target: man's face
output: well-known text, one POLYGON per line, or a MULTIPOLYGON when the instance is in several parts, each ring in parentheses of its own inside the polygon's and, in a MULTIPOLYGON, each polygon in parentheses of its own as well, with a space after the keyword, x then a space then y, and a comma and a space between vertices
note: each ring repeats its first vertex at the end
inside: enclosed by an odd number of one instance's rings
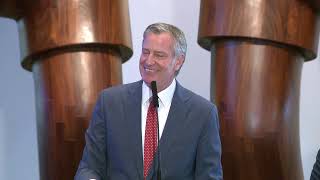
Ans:
POLYGON ((175 77, 176 71, 180 69, 184 61, 184 56, 175 57, 174 48, 174 41, 169 33, 162 33, 160 34, 148 33, 144 38, 142 46, 142 54, 141 52, 139 67, 141 76, 144 82, 150 87, 151 81, 157 81, 157 86, 158 92, 159 92, 168 87, 171 83, 175 77))

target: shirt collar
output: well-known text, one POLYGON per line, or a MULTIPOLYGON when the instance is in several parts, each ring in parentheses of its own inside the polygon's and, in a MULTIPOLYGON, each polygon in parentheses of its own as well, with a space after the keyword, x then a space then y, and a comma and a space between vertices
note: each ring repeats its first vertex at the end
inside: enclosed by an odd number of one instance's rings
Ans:
MULTIPOLYGON (((165 107, 169 107, 171 103, 174 93, 176 86, 176 79, 174 79, 170 85, 165 89, 158 93, 159 100, 159 104, 161 107, 161 105, 165 107)), ((148 105, 150 97, 152 97, 152 92, 150 88, 143 82, 142 87, 142 101, 143 105, 148 105)))

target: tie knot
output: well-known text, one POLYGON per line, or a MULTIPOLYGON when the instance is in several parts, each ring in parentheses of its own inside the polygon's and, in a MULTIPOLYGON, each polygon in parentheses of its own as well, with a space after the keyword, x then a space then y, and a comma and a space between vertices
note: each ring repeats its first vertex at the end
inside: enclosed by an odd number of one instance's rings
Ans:
POLYGON ((152 105, 154 107, 159 107, 159 98, 155 99, 153 97, 153 96, 149 98, 150 105, 152 105))

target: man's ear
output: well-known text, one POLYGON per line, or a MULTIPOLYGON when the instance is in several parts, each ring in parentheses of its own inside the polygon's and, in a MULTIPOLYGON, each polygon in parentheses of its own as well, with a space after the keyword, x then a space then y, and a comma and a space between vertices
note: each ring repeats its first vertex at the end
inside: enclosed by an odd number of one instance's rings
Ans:
POLYGON ((182 66, 185 60, 185 56, 183 55, 179 55, 176 59, 175 65, 175 69, 176 71, 180 70, 180 69, 182 66))

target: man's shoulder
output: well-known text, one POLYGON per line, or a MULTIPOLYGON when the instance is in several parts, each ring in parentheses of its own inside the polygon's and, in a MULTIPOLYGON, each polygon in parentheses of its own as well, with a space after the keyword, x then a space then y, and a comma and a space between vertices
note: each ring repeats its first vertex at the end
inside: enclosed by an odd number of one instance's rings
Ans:
POLYGON ((186 88, 181 85, 179 85, 179 89, 178 91, 180 92, 180 96, 182 96, 186 101, 187 102, 194 104, 198 106, 200 106, 210 108, 215 107, 215 106, 212 102, 196 93, 186 88))
POLYGON ((113 95, 122 94, 130 91, 134 91, 135 90, 140 88, 138 87, 141 87, 142 82, 140 81, 142 80, 134 82, 131 83, 118 85, 109 87, 103 90, 102 91, 102 95, 113 95))

